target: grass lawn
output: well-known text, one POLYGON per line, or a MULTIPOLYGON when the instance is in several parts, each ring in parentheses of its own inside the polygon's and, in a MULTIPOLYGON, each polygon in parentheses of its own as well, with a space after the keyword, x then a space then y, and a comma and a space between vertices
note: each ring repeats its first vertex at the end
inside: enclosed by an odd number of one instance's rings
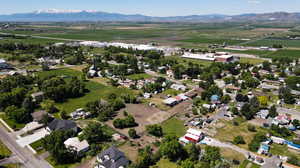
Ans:
POLYGON ((271 54, 269 54, 263 57, 272 58, 299 58, 300 56, 300 50, 289 50, 285 49, 283 50, 279 50, 275 52, 274 52, 271 54))
POLYGON ((292 150, 288 150, 290 149, 286 146, 288 145, 281 145, 273 143, 271 146, 270 153, 274 155, 289 156, 287 157, 294 156, 298 157, 299 160, 300 158, 300 153, 292 150))
MULTIPOLYGON (((87 102, 93 101, 101 99, 107 99, 107 96, 111 94, 112 93, 119 95, 123 93, 134 93, 134 92, 128 89, 124 88, 118 88, 110 86, 106 86, 102 84, 92 81, 88 81, 84 84, 86 84, 86 89, 90 91, 84 94, 84 96, 77 98, 73 98, 69 99, 62 103, 58 103, 56 104, 59 109, 63 109, 64 110, 68 113, 72 112, 79 108, 81 108, 85 106, 87 102)), ((78 76, 78 71, 70 69, 57 69, 59 70, 55 70, 40 72, 37 74, 42 77, 40 78, 46 77, 50 75, 65 76, 78 76)))
POLYGON ((2 168, 21 168, 21 165, 19 164, 7 164, 0 166, 2 168))
POLYGON ((148 79, 152 77, 151 75, 145 73, 142 73, 138 74, 134 74, 126 76, 127 78, 133 80, 137 80, 148 79))
POLYGON ((42 140, 39 140, 29 145, 38 153, 36 154, 40 154, 44 152, 45 152, 45 150, 42 146, 42 140))
POLYGON ((232 159, 239 160, 241 164, 245 159, 246 159, 243 154, 237 152, 229 148, 220 148, 221 150, 220 149, 221 154, 225 159, 230 160, 234 160, 232 159))
POLYGON ((246 63, 253 64, 254 65, 263 63, 265 60, 257 58, 249 58, 241 57, 240 60, 241 63, 246 63))
POLYGON ((238 167, 241 168, 260 168, 260 166, 251 162, 248 160, 244 160, 244 162, 238 167), (249 165, 251 166, 248 166, 249 165))
POLYGON ((0 118, 2 118, 6 123, 8 125, 13 129, 15 130, 19 130, 23 128, 25 125, 26 124, 21 124, 17 123, 14 121, 10 119, 4 114, 0 114, 0 118))
POLYGON ((170 160, 165 159, 161 159, 160 161, 155 164, 157 165, 150 167, 153 168, 157 168, 155 167, 162 168, 180 168, 180 166, 178 166, 178 165, 174 163, 169 161, 170 160))
POLYGON ((174 117, 162 123, 162 125, 163 131, 165 135, 177 135, 175 136, 180 137, 182 136, 186 133, 186 129, 184 125, 184 122, 174 117))
POLYGON ((83 96, 78 98, 73 98, 69 99, 62 103, 57 103, 58 108, 61 109, 65 110, 68 113, 72 112, 79 108, 85 107, 86 103, 97 100, 102 99, 107 99, 107 96, 111 94, 112 93, 119 95, 123 93, 134 93, 130 90, 125 88, 118 88, 110 86, 106 86, 99 83, 93 82, 94 81, 90 81, 86 83, 86 89, 88 89, 90 91, 83 96))
POLYGON ((77 166, 78 166, 79 163, 64 164, 57 164, 51 156, 50 156, 46 158, 46 162, 47 161, 55 168, 73 168, 77 166))
POLYGON ((217 128, 217 134, 213 137, 215 138, 225 142, 232 142, 235 136, 243 136, 244 140, 245 140, 246 144, 241 145, 237 145, 245 149, 248 149, 248 143, 250 143, 256 133, 260 131, 262 132, 266 132, 264 130, 258 127, 256 127, 257 132, 250 132, 247 127, 248 125, 248 123, 244 121, 245 122, 240 121, 238 126, 233 125, 233 121, 219 121, 221 122, 216 125, 220 125, 220 128, 217 128))
POLYGON ((12 154, 10 150, 0 141, 0 154, 1 156, 8 157, 12 154))
POLYGON ((173 89, 168 89, 164 91, 163 90, 162 94, 167 95, 175 96, 183 92, 173 89))

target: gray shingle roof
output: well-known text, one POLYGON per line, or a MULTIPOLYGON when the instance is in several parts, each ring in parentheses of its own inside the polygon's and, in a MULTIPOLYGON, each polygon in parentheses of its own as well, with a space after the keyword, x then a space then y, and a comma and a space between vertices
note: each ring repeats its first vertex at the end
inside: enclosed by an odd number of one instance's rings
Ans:
POLYGON ((75 122, 70 120, 63 120, 55 119, 48 125, 49 129, 53 130, 51 131, 60 130, 66 130, 76 128, 77 126, 75 122))
POLYGON ((100 164, 107 168, 119 168, 121 166, 127 166, 129 164, 129 160, 125 157, 124 153, 118 150, 116 147, 113 146, 104 151, 100 154, 99 153, 98 158, 102 158, 100 159, 104 162, 100 164), (104 156, 107 155, 110 157, 110 160, 106 160, 104 156), (112 161, 113 160, 115 161, 112 161))

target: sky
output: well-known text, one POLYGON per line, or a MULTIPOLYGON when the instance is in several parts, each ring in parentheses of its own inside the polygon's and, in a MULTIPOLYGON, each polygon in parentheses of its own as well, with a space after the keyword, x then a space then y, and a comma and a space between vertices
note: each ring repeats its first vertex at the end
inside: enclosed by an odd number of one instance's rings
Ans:
POLYGON ((249 13, 263 13, 279 11, 290 12, 300 12, 300 0, 0 0, 0 14, 24 13, 31 12, 38 10, 49 9, 74 10, 94 10, 106 12, 129 14, 142 14, 152 16, 180 16, 187 15, 218 14, 226 14, 231 15, 249 13))

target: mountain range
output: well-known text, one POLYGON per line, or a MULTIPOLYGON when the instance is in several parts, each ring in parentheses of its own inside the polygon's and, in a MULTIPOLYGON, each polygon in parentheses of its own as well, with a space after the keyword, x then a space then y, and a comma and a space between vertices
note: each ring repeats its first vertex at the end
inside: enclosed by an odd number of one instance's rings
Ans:
POLYGON ((33 12, 27 13, 20 13, 5 15, 0 15, 0 21, 5 22, 65 22, 88 21, 93 21, 112 22, 116 21, 125 22, 223 22, 227 21, 232 22, 252 22, 261 21, 284 22, 300 22, 300 13, 295 13, 279 12, 258 14, 252 13, 254 14, 228 15, 217 14, 205 15, 196 15, 182 16, 160 17, 156 17, 137 14, 131 15, 122 14, 118 13, 112 13, 96 11, 84 10, 58 10, 52 9, 50 10, 41 10, 33 12))

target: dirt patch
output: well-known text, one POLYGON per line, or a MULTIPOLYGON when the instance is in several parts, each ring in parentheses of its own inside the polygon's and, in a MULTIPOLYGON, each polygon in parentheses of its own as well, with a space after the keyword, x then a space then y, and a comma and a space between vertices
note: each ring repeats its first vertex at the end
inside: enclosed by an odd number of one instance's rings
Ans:
POLYGON ((120 151, 124 152, 126 157, 130 160, 134 162, 137 160, 138 156, 138 148, 135 146, 130 145, 130 143, 127 143, 119 147, 120 151))
POLYGON ((96 161, 96 157, 91 158, 93 159, 86 159, 88 160, 82 163, 82 164, 76 167, 77 168, 89 168, 94 167, 96 161))
MULTIPOLYGON (((115 118, 124 118, 123 113, 123 111, 126 111, 135 118, 136 122, 139 124, 138 127, 135 127, 137 133, 141 133, 145 131, 145 127, 146 125, 150 125, 156 123, 158 123, 163 120, 159 117, 152 117, 155 116, 163 116, 161 117, 165 116, 160 114, 161 113, 165 113, 167 112, 163 112, 156 108, 152 107, 142 104, 129 104, 125 106, 127 107, 118 112, 118 116, 115 118)), ((128 130, 130 129, 117 129, 117 130, 126 135, 128 134, 128 130)), ((113 127, 113 121, 108 121, 107 124, 112 127, 113 127)))

